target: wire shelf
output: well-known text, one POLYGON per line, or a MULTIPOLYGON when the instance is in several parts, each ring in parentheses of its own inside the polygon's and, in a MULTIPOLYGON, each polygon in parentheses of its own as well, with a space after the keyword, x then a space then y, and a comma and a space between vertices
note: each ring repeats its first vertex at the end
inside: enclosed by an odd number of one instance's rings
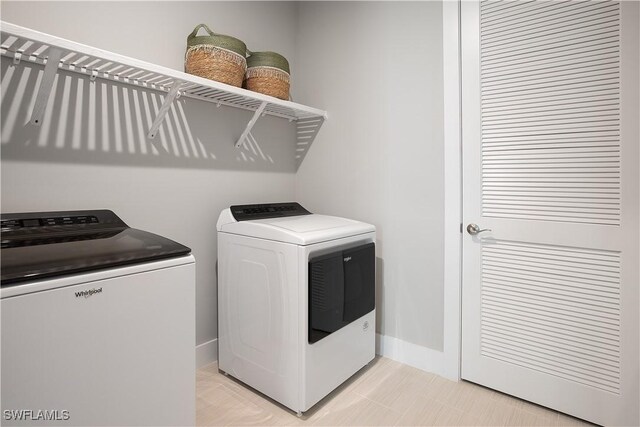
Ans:
MULTIPOLYGON (((178 96, 188 97, 236 108, 257 112, 235 145, 241 146, 249 135, 256 119, 263 115, 278 117, 296 122, 296 158, 299 165, 327 116, 326 111, 279 99, 207 79, 78 43, 2 21, 0 25, 0 55, 13 59, 14 65, 24 61, 43 66, 56 73, 59 69, 84 75, 93 79, 104 79, 114 82, 167 93, 165 103, 169 104, 178 96), (57 67, 47 65, 51 58, 59 58, 57 67)), ((155 129, 161 124, 164 114, 161 108, 154 124, 155 129)), ((156 135, 153 127, 148 136, 152 138, 156 135)), ((41 97, 46 104, 48 92, 41 97)), ((33 124, 39 124, 39 120, 33 119, 33 124)))

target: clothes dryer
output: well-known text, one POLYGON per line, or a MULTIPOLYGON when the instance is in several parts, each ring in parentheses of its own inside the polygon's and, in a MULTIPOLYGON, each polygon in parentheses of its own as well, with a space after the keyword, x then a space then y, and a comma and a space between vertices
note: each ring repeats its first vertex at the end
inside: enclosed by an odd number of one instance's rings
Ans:
POLYGON ((296 203, 275 203, 270 204, 233 206, 223 211, 218 219, 218 280, 219 368, 223 371, 300 414, 307 410, 372 360, 375 355, 375 226, 344 218, 313 214, 296 203))

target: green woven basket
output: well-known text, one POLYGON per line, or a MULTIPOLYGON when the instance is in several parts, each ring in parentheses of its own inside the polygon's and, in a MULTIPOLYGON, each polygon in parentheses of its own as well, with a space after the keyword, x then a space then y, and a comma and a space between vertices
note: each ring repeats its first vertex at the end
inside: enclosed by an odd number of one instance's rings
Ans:
POLYGON ((206 24, 199 24, 187 38, 187 48, 185 56, 185 72, 238 87, 242 85, 247 66, 246 59, 247 49, 245 43, 238 39, 230 36, 213 33, 206 24), (196 35, 202 27, 209 35, 201 36, 196 35))
POLYGON ((290 80, 290 70, 288 60, 283 56, 274 52, 253 52, 247 59, 247 69, 245 79, 245 85, 247 89, 286 100, 289 100, 290 80))

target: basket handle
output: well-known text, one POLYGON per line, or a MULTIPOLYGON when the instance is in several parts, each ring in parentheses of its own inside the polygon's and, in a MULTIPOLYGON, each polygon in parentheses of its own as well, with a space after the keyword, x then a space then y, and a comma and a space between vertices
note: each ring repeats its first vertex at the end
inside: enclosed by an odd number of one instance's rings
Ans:
MULTIPOLYGON (((204 28, 207 33, 211 36, 218 35, 212 31, 206 24, 198 24, 194 29, 189 35, 186 40, 189 41, 196 37, 196 36, 198 32, 201 28, 204 28)), ((247 47, 245 56, 250 56, 254 52, 251 52, 247 47)))
POLYGON ((189 35, 187 38, 188 41, 196 37, 196 36, 198 32, 201 28, 204 28, 207 33, 211 36, 213 36, 216 34, 205 24, 200 24, 195 27, 195 28, 189 35))

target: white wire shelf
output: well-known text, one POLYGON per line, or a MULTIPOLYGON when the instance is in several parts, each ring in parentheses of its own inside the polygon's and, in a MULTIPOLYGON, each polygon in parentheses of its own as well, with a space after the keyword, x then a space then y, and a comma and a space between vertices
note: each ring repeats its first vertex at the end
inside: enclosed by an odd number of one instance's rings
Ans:
POLYGON ((98 78, 166 93, 164 101, 148 134, 148 138, 154 138, 160 125, 173 100, 179 96, 193 98, 231 107, 255 112, 243 133, 234 143, 238 147, 243 145, 248 138, 255 139, 251 133, 254 123, 262 116, 267 115, 294 121, 296 125, 296 157, 299 166, 327 116, 326 111, 279 99, 214 81, 71 41, 6 22, 0 20, 0 31, 1 37, 0 54, 13 60, 14 65, 24 61, 44 66, 45 70, 36 100, 31 122, 36 126, 41 123, 55 74, 60 69, 89 76, 93 80, 98 78))

